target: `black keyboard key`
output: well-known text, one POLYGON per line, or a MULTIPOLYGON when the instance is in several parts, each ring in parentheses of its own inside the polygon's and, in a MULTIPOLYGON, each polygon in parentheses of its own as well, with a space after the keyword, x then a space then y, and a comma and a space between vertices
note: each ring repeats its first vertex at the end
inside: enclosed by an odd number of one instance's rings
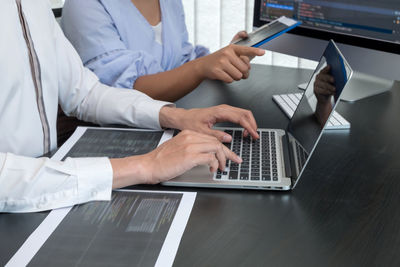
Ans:
POLYGON ((262 175, 262 179, 261 177, 262 181, 271 181, 271 176, 267 175, 262 175))
POLYGON ((242 132, 240 131, 235 131, 234 134, 234 138, 236 139, 241 138, 242 134, 242 132))
POLYGON ((238 178, 238 172, 237 171, 233 171, 231 170, 229 174, 229 179, 232 180, 237 180, 238 178))
POLYGON ((255 181, 259 181, 260 179, 260 177, 258 176, 251 176, 251 180, 255 181))
POLYGON ((240 180, 249 180, 249 174, 247 173, 241 173, 240 176, 240 180))
POLYGON ((232 136, 233 134, 233 130, 225 130, 225 134, 226 133, 232 136))
POLYGON ((221 175, 216 175, 216 179, 221 179, 221 175))
POLYGON ((229 173, 225 171, 221 174, 226 175, 229 173))
POLYGON ((231 143, 222 143, 229 149, 231 149, 231 143))

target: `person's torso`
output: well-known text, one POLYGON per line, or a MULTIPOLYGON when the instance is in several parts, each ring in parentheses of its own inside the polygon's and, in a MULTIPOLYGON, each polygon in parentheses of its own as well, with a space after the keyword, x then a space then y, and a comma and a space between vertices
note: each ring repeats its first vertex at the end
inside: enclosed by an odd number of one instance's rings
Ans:
POLYGON ((0 32, 2 40, 0 44, 0 85, 1 96, 0 101, 0 152, 9 152, 29 156, 40 156, 44 151, 44 128, 49 128, 49 149, 56 149, 56 126, 58 95, 58 86, 56 48, 54 44, 54 23, 48 1, 44 0, 21 0, 22 13, 19 9, 16 0, 1 0, 0 5, 0 32), (34 81, 35 76, 41 80, 41 90, 43 107, 39 108, 38 93, 34 81), (34 51, 39 65, 35 67, 32 61, 32 51, 34 51), (29 28, 22 27, 24 19, 29 28), (25 37, 30 35, 31 43, 25 37))
POLYGON ((135 51, 144 51, 150 54, 159 62, 164 71, 170 70, 181 65, 183 56, 182 47, 183 40, 182 27, 182 9, 177 0, 160 0, 162 31, 162 44, 157 42, 153 28, 140 12, 130 0, 100 0, 113 20, 122 40, 128 49, 135 51))

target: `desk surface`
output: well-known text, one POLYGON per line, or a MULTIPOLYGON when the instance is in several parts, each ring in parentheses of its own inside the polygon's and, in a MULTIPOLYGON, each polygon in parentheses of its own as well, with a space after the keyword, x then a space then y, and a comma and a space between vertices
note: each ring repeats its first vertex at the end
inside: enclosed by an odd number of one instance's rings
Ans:
MULTIPOLYGON (((235 190, 166 188, 161 186, 139 186, 134 188, 198 191, 198 196, 176 257, 174 266, 281 266, 400 266, 400 210, 397 205, 400 201, 400 115, 400 91, 392 91, 351 104, 340 102, 338 110, 352 125, 351 130, 328 131, 324 135, 310 163, 308 172, 304 175, 297 188, 290 192, 278 192, 235 190)), ((250 79, 229 85, 208 81, 176 104, 181 107, 204 107, 224 103, 252 109, 260 127, 284 128, 288 120, 272 100, 272 94, 296 92, 296 85, 307 80, 311 71, 254 65, 250 79)), ((7 261, 44 217, 46 213, 16 215, 0 214, 0 266, 7 261)))

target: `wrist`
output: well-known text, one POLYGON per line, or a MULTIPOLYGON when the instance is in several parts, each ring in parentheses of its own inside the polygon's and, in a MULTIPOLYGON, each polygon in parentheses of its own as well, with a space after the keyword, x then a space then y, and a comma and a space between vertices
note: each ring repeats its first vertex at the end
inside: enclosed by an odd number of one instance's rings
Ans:
POLYGON ((193 64, 193 72, 199 81, 202 81, 208 78, 206 74, 206 68, 205 66, 207 65, 206 62, 209 55, 206 55, 206 56, 196 59, 190 62, 193 64))
POLYGON ((120 188, 132 185, 141 184, 147 184, 151 180, 152 172, 148 162, 146 164, 146 159, 142 156, 134 156, 125 158, 117 159, 109 159, 112 166, 113 172, 113 189, 120 188))
POLYGON ((161 127, 166 128, 182 129, 182 123, 184 119, 184 115, 186 111, 185 109, 180 108, 176 108, 165 106, 160 111, 160 113, 159 118, 161 127))

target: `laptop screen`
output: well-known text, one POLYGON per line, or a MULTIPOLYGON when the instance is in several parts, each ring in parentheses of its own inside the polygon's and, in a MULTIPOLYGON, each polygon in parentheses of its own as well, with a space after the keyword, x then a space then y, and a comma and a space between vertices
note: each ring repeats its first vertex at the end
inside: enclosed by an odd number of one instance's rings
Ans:
POLYGON ((310 155, 313 151, 318 142, 323 130, 339 99, 346 85, 352 74, 352 70, 338 49, 333 41, 330 41, 322 56, 318 65, 312 76, 303 96, 294 114, 287 127, 292 176, 294 180, 292 184, 294 185, 305 166, 310 155))

